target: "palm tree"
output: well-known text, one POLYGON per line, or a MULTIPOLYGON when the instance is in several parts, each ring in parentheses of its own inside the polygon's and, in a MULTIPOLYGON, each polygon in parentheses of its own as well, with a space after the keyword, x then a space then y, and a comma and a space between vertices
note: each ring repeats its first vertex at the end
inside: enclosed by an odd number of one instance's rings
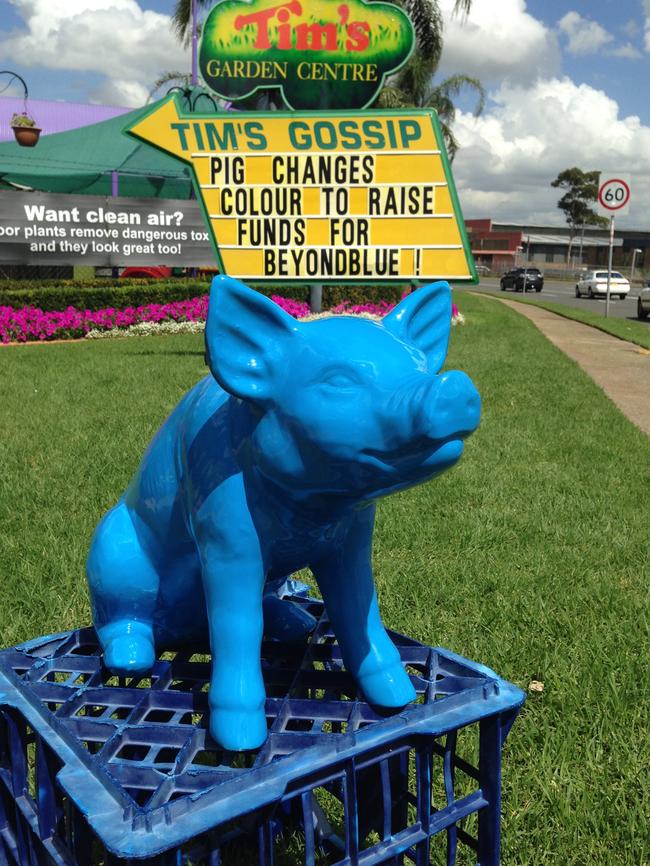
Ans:
POLYGON ((172 87, 179 87, 183 89, 188 89, 191 85, 191 74, 186 72, 176 71, 171 71, 161 74, 159 78, 155 81, 151 87, 148 98, 148 102, 152 101, 158 92, 163 86, 168 85, 172 87))
MULTIPOLYGON (((201 29, 201 25, 198 19, 200 7, 210 7, 216 4, 216 0, 177 0, 172 17, 172 26, 182 44, 187 45, 192 44, 192 74, 187 74, 175 72, 163 74, 154 84, 150 96, 163 84, 173 82, 178 85, 187 87, 197 84, 197 44, 201 29)), ((265 110, 271 108, 283 108, 283 103, 278 91, 261 91, 252 97, 238 101, 238 107, 243 110, 265 110)))
MULTIPOLYGON (((397 4, 402 7, 409 17, 413 25, 416 37, 416 51, 429 60, 438 62, 442 49, 442 40, 443 24, 441 12, 437 0, 397 0, 397 4)), ((466 15, 470 12, 473 0, 456 0, 453 13, 466 15)))
POLYGON ((453 160, 459 146, 451 128, 457 114, 454 100, 462 90, 469 88, 477 93, 477 101, 474 111, 474 116, 479 116, 483 111, 485 100, 485 92, 480 80, 464 74, 454 74, 436 85, 432 80, 437 64, 433 65, 422 58, 416 51, 406 67, 384 87, 377 100, 376 105, 383 108, 405 108, 410 107, 433 108, 437 113, 450 160, 453 160))
POLYGON ((198 19, 199 7, 214 5, 215 0, 177 0, 172 19, 173 28, 183 45, 191 45, 192 49, 190 84, 195 87, 199 82, 198 73, 198 43, 200 28, 198 19))
MULTIPOLYGON (((192 13, 192 0, 177 0, 175 8, 172 17, 173 28, 181 42, 186 45, 191 41, 193 30, 195 24, 192 13)), ((196 0, 196 7, 206 7, 214 5, 215 0, 196 0)))
MULTIPOLYGON (((454 158, 459 146, 451 128, 456 116, 454 101, 461 91, 468 88, 476 93, 477 99, 474 115, 479 116, 484 109, 485 91, 478 79, 461 73, 453 75, 436 85, 432 82, 438 67, 442 51, 443 22, 437 0, 397 0, 409 16, 414 26, 416 41, 414 53, 404 68, 391 78, 378 97, 376 106, 387 108, 418 107, 436 109, 450 158, 454 158)), ((454 14, 468 14, 472 5, 472 0, 456 0, 454 14)))

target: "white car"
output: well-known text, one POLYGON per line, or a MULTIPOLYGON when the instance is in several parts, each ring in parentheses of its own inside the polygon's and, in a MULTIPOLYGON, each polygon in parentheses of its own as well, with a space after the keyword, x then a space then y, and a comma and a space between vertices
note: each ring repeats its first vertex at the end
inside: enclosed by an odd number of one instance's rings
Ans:
MULTIPOLYGON (((607 290, 608 270, 591 270, 583 273, 576 284, 575 289, 575 295, 579 298, 585 295, 590 298, 601 296, 606 296, 607 290)), ((620 299, 624 299, 630 291, 630 286, 629 281, 618 272, 612 270, 610 284, 610 297, 618 296, 620 299)))
POLYGON ((637 317, 640 319, 648 319, 650 316, 650 285, 646 285, 640 290, 637 302, 637 317))

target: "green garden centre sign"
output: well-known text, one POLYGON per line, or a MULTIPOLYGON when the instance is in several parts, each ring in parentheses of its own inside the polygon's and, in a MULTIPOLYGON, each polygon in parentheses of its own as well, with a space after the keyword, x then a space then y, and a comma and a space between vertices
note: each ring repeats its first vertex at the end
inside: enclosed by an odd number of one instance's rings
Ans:
POLYGON ((279 4, 273 0, 226 0, 214 6, 205 21, 199 57, 201 73, 205 81, 218 95, 231 100, 242 99, 263 88, 279 88, 285 102, 290 109, 353 109, 368 107, 380 90, 386 77, 401 67, 410 57, 414 43, 414 33, 410 20, 402 10, 388 3, 359 0, 292 0, 279 4))

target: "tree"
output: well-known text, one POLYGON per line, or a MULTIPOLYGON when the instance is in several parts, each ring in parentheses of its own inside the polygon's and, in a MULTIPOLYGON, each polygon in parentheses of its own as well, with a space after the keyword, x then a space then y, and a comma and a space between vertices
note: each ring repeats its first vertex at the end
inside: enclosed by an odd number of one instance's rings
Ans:
POLYGON ((450 160, 454 159, 459 146, 451 128, 457 114, 454 100, 462 90, 468 88, 475 91, 477 98, 474 116, 479 116, 483 111, 485 99, 485 91, 479 80, 464 74, 455 74, 435 85, 432 80, 437 64, 433 65, 416 52, 407 65, 398 75, 395 80, 388 83, 382 91, 376 103, 379 108, 405 108, 410 107, 433 108, 437 113, 450 160))
MULTIPOLYGON (((172 17, 173 27, 180 41, 185 45, 189 44, 192 34, 192 0, 177 0, 172 17)), ((215 0, 196 0, 198 7, 206 7, 214 5, 215 0)))
POLYGON ((561 171, 555 180, 550 183, 552 187, 567 190, 558 202, 558 208, 563 211, 570 230, 569 244, 567 254, 567 262, 570 261, 573 239, 579 226, 590 225, 607 227, 609 220, 605 217, 599 216, 590 205, 597 201, 600 171, 584 171, 575 166, 561 171))
MULTIPOLYGON (((200 36, 202 22, 192 20, 192 0, 177 0, 172 16, 172 22, 173 28, 179 40, 186 46, 191 44, 193 29, 195 25, 200 36)), ((243 100, 238 100, 237 105, 239 109, 249 111, 273 108, 280 109, 284 107, 279 91, 275 90, 268 90, 259 92, 243 100)), ((188 87, 192 76, 176 72, 163 74, 154 84, 150 96, 161 86, 172 81, 178 85, 188 87)), ((196 0, 197 19, 202 7, 206 8, 214 6, 218 0, 196 0)))
POLYGON ((178 71, 170 71, 162 74, 153 84, 149 93, 148 101, 151 101, 159 89, 166 85, 170 85, 174 87, 180 87, 187 90, 191 85, 191 74, 178 71))
MULTIPOLYGON (((189 45, 192 39, 193 22, 192 17, 192 0, 177 0, 172 17, 172 26, 180 42, 185 46, 189 45)), ((191 71, 184 72, 180 71, 168 71, 161 74, 153 84, 149 94, 149 101, 151 101, 158 90, 165 85, 170 85, 186 90, 191 87, 192 79, 191 71)), ((197 11, 200 7, 207 7, 213 5, 216 0, 196 0, 197 11)), ((197 20, 197 30, 200 34, 200 25, 197 20)))
MULTIPOLYGON (((376 102, 377 106, 385 108, 398 108, 415 107, 436 109, 449 155, 452 161, 458 149, 458 143, 451 128, 457 114, 454 100, 462 90, 468 88, 476 93, 477 99, 474 115, 479 116, 484 109, 485 92, 479 80, 464 74, 455 74, 435 86, 433 80, 439 65, 443 44, 443 20, 437 0, 398 0, 399 4, 409 16, 413 24, 416 37, 415 51, 406 66, 393 77, 383 89, 376 102)), ((454 14, 468 14, 472 5, 472 0, 456 0, 454 14)))
MULTIPOLYGON (((416 39, 416 52, 425 60, 438 64, 442 52, 443 42, 442 38, 443 28, 443 22, 438 0, 397 0, 397 4, 404 10, 412 22, 416 39)), ((454 14, 461 13, 468 14, 472 5, 472 0, 456 0, 454 8, 454 14)))

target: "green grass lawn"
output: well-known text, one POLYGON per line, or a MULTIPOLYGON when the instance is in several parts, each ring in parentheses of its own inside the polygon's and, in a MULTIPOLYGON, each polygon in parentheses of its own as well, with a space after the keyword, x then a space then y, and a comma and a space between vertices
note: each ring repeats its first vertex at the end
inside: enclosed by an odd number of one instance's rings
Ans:
MULTIPOLYGON (((504 767, 503 863, 521 866, 598 866, 650 863, 650 746, 649 523, 650 439, 628 422, 580 369, 551 346, 529 321, 493 301, 463 293, 457 298, 468 324, 454 329, 448 366, 463 368, 474 378, 484 401, 483 421, 458 467, 436 481, 386 500, 380 507, 375 548, 377 584, 385 623, 429 644, 441 645, 488 665, 526 690, 532 679, 545 683, 543 693, 532 693, 506 744, 504 767)), ((0 566, 4 596, 0 617, 0 643, 5 646, 42 634, 87 624, 90 614, 82 569, 93 527, 126 485, 149 438, 183 392, 204 373, 201 337, 177 336, 0 349, 0 566)))
MULTIPOLYGON (((546 300, 542 296, 524 297, 518 293, 504 293, 496 289, 488 293, 492 296, 521 303, 535 305, 569 319, 589 325, 618 338, 634 343, 646 349, 650 349, 650 327, 640 321, 616 317, 606 317, 604 314, 587 309, 581 309, 546 300)), ((460 298, 462 293, 471 290, 461 288, 460 298)))

